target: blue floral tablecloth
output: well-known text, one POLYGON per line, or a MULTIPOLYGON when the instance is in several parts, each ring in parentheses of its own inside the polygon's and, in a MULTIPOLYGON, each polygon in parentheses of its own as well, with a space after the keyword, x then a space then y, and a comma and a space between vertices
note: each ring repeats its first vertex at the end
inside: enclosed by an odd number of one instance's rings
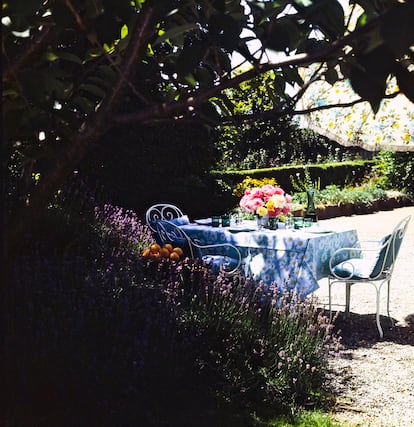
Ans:
POLYGON ((304 297, 315 291, 319 286, 317 281, 329 275, 329 260, 332 253, 337 249, 343 247, 353 247, 358 245, 358 238, 356 230, 342 230, 332 231, 320 229, 320 233, 317 227, 308 230, 264 230, 244 231, 222 227, 215 228, 210 226, 192 224, 181 226, 185 232, 194 240, 202 244, 232 243, 241 251, 243 259, 243 265, 247 274, 268 285, 275 282, 280 289, 295 290, 304 297))

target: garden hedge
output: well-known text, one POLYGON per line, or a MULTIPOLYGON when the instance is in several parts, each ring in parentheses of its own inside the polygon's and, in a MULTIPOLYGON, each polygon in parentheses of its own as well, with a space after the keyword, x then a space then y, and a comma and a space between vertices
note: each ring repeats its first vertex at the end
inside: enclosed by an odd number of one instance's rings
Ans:
POLYGON ((315 165, 286 166, 270 168, 248 170, 232 171, 213 171, 211 172, 216 179, 221 180, 230 187, 233 188, 245 178, 248 176, 252 178, 275 178, 277 183, 287 192, 294 192, 295 189, 292 183, 292 179, 297 181, 298 176, 302 182, 305 178, 305 174, 308 174, 313 183, 319 183, 321 189, 332 184, 340 186, 360 184, 371 172, 375 163, 373 160, 357 160, 353 161, 346 161, 339 163, 326 163, 315 165))

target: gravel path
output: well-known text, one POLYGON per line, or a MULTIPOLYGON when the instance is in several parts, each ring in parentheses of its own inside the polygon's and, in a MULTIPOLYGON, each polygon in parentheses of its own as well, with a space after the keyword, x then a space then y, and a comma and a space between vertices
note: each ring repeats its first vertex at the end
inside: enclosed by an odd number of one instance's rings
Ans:
MULTIPOLYGON (((332 415, 335 420, 349 426, 394 426, 405 427, 414 426, 414 207, 405 207, 389 211, 384 211, 373 214, 336 218, 320 221, 322 226, 349 226, 357 229, 360 240, 376 240, 392 230, 399 220, 408 215, 412 217, 398 257, 391 285, 390 313, 395 323, 393 328, 385 315, 385 296, 386 292, 382 292, 381 311, 384 315, 381 322, 384 330, 384 339, 379 338, 375 322, 375 289, 369 285, 353 285, 351 293, 351 318, 343 319, 340 313, 335 325, 342 331, 343 357, 331 361, 333 389, 337 397, 337 403, 332 415)), ((338 285, 333 292, 334 310, 343 311, 344 293, 344 286, 338 285)), ((327 279, 319 281, 320 289, 315 293, 322 307, 327 308, 327 279)))

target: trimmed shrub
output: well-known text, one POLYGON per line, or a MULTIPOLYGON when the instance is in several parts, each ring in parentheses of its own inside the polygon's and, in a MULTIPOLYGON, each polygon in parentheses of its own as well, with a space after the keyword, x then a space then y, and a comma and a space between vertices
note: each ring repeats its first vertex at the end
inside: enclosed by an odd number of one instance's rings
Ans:
POLYGON ((379 184, 388 189, 397 189, 401 191, 405 191, 408 195, 414 197, 414 152, 391 152, 381 151, 376 157, 376 165, 374 169, 378 175, 379 184))

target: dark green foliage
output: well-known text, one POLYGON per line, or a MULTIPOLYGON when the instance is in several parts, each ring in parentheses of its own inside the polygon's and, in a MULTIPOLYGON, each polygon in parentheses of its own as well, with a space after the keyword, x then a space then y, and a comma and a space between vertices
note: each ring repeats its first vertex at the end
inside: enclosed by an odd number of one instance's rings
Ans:
POLYGON ((95 151, 90 154, 84 163, 80 165, 81 174, 87 176, 91 182, 96 181, 100 183, 109 198, 115 204, 131 208, 143 214, 150 205, 161 202, 175 204, 191 215, 204 215, 220 206, 220 189, 208 172, 215 160, 216 153, 208 141, 210 134, 208 128, 201 126, 164 125, 159 127, 126 128, 109 134, 95 151))
POLYGON ((344 183, 349 184, 357 184, 363 181, 370 172, 374 163, 373 161, 367 161, 357 160, 355 161, 349 161, 338 163, 326 163, 317 165, 295 166, 288 166, 276 168, 266 168, 254 170, 228 171, 228 172, 214 171, 214 175, 219 179, 223 180, 226 184, 233 188, 247 176, 254 178, 275 178, 277 183, 287 192, 290 193, 296 189, 292 186, 292 179, 298 178, 302 179, 308 173, 312 182, 320 182, 320 188, 324 188, 328 185, 333 184, 344 186, 344 183))
POLYGON ((387 189, 398 189, 405 192, 412 197, 414 196, 414 152, 389 152, 381 151, 376 157, 376 164, 374 168, 378 175, 380 185, 387 189))

